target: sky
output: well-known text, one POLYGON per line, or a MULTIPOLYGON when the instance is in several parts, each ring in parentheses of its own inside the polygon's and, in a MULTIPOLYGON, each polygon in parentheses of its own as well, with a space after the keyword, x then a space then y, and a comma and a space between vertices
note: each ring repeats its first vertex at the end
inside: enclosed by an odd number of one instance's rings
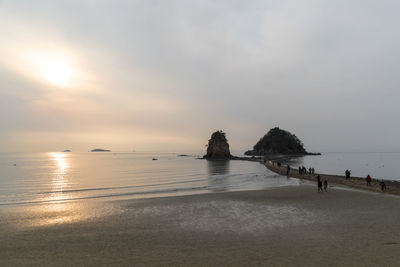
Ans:
POLYGON ((399 99, 400 28, 399 1, 345 0, 295 0, 263 1, 209 0, 198 1, 178 0, 106 1, 102 0, 58 1, 0 0, 0 152, 58 151, 65 149, 76 151, 87 151, 93 148, 105 148, 117 151, 201 151, 214 131, 225 130, 232 151, 249 150, 271 128, 277 126, 296 134, 304 143, 307 150, 315 152, 363 152, 400 151, 399 99))

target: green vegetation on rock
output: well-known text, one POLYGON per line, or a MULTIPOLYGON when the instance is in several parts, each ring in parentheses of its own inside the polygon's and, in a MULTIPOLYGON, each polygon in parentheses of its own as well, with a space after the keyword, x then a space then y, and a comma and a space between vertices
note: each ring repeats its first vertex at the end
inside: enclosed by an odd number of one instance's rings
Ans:
POLYGON ((261 138, 253 148, 253 150, 246 151, 244 155, 267 155, 271 154, 294 155, 306 155, 313 154, 306 151, 302 142, 297 136, 285 130, 276 127, 271 129, 268 133, 261 138))

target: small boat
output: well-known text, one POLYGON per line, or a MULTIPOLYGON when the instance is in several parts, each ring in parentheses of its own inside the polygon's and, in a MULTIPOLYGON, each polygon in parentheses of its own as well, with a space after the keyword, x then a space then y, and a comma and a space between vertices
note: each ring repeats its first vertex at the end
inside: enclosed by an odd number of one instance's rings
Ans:
POLYGON ((156 158, 152 158, 152 160, 159 160, 156 158))

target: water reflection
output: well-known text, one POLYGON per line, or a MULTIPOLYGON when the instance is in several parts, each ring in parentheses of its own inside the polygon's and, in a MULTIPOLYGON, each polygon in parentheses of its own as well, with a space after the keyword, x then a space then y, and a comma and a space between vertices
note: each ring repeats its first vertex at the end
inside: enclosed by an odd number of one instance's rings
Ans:
POLYGON ((71 162, 70 155, 63 153, 49 153, 48 156, 52 163, 49 172, 51 176, 48 192, 45 192, 38 201, 43 202, 43 204, 36 205, 29 207, 29 209, 22 208, 24 213, 26 213, 27 220, 22 220, 23 227, 40 227, 73 223, 85 220, 88 220, 108 212, 110 212, 104 208, 98 209, 88 203, 86 203, 67 201, 71 199, 71 193, 65 192, 70 189, 70 186, 69 178, 70 176, 71 162))
POLYGON ((56 162, 56 168, 53 173, 52 178, 52 191, 61 193, 56 196, 53 195, 53 199, 48 199, 51 200, 57 200, 61 198, 59 197, 62 197, 62 192, 65 187, 66 189, 66 187, 68 183, 66 175, 69 167, 69 164, 68 159, 66 154, 60 153, 52 153, 51 156, 52 156, 52 160, 56 162))
POLYGON ((227 174, 229 174, 230 168, 230 161, 207 161, 207 163, 209 179, 208 178, 209 189, 214 192, 227 191, 230 186, 229 177, 227 174))
MULTIPOLYGON (((54 163, 54 169, 51 173, 51 193, 46 196, 45 201, 58 201, 66 198, 63 191, 68 188, 68 177, 67 179, 68 169, 70 168, 68 156, 63 153, 50 153, 50 158, 54 163)), ((73 218, 77 219, 77 216, 70 216, 74 209, 74 205, 71 203, 59 203, 55 202, 50 204, 37 206, 34 210, 38 213, 40 213, 39 220, 32 220, 32 224, 35 226, 39 226, 55 224, 60 224, 68 222, 72 222, 73 218)))
POLYGON ((208 159, 207 164, 208 172, 209 176, 218 175, 222 175, 229 174, 230 166, 230 162, 229 160, 225 161, 209 161, 208 159))
POLYGON ((91 202, 88 201, 84 202, 55 202, 25 207, 25 206, 15 208, 12 213, 21 218, 19 221, 12 226, 21 229, 28 228, 33 228, 76 223, 84 221, 96 220, 111 215, 120 214, 124 211, 117 206, 109 203, 101 202, 91 202))

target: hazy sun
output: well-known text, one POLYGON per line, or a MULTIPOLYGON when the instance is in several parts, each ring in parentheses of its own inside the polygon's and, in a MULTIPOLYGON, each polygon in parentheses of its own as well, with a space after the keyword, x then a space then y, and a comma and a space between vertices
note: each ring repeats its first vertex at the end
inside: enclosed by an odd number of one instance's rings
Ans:
POLYGON ((51 58, 46 61, 42 63, 42 70, 41 70, 45 79, 46 79, 51 83, 57 86, 65 87, 66 86, 72 81, 74 75, 74 71, 73 69, 68 62, 62 59, 58 58, 51 58))
POLYGON ((39 51, 33 52, 25 53, 23 57, 25 68, 25 72, 33 77, 39 81, 47 83, 57 87, 71 87, 76 81, 78 72, 70 56, 66 53, 59 52, 39 51))
POLYGON ((56 86, 65 87, 69 85, 72 82, 75 75, 75 71, 72 65, 66 57, 61 55, 49 55, 49 56, 42 58, 39 65, 40 69, 39 69, 44 79, 56 86))

